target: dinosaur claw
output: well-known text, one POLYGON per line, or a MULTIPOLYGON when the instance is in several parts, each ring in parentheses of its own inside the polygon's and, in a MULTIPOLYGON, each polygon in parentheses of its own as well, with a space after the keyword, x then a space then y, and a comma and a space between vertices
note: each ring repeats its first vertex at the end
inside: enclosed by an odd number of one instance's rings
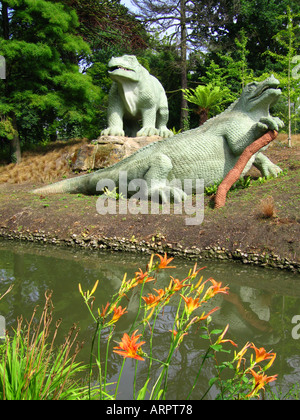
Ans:
POLYGON ((154 127, 148 126, 144 126, 139 132, 138 130, 137 136, 140 137, 145 136, 149 137, 152 136, 159 135, 159 131, 154 127))

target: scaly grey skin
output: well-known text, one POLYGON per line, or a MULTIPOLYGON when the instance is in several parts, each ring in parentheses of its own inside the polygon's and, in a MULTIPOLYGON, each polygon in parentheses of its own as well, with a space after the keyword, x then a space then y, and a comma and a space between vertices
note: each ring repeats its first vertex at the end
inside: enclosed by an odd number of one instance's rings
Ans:
POLYGON ((108 65, 109 69, 109 75, 113 81, 109 94, 108 111, 108 128, 102 131, 101 135, 123 136, 127 135, 131 137, 140 136, 149 136, 158 135, 162 137, 170 137, 174 134, 167 128, 167 124, 169 115, 167 98, 163 87, 159 81, 153 76, 140 64, 135 56, 125 55, 124 56, 111 59, 108 65), (142 128, 139 130, 138 120, 142 120, 142 128))
MULTIPOLYGON (((277 101, 281 93, 278 80, 272 76, 261 83, 254 82, 247 85, 244 89, 240 98, 221 114, 209 120, 201 127, 178 134, 173 137, 153 143, 139 150, 130 156, 112 166, 89 174, 66 180, 32 191, 36 193, 48 194, 53 193, 69 193, 102 194, 97 189, 97 182, 104 179, 111 179, 118 186, 120 175, 126 172, 127 176, 126 180, 127 184, 134 179, 144 179, 147 183, 149 198, 152 194, 158 194, 162 202, 166 202, 171 198, 176 202, 186 198, 185 192, 179 187, 172 185, 168 182, 176 179, 181 181, 182 185, 185 179, 203 179, 206 186, 219 182, 234 166, 246 147, 270 130, 279 130, 284 124, 279 118, 270 116, 269 108, 277 101)), ((258 167, 263 176, 272 175, 276 176, 282 170, 259 151, 249 162, 243 173, 247 172, 253 164, 258 167)))

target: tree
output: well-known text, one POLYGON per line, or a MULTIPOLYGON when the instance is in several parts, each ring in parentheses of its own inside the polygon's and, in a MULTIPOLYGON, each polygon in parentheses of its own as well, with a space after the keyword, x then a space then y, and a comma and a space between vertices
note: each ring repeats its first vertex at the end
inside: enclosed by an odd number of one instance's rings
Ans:
POLYGON ((219 113, 221 112, 221 105, 230 101, 232 97, 228 88, 221 89, 220 86, 213 86, 211 83, 205 86, 200 85, 195 89, 184 89, 184 95, 186 100, 191 103, 197 105, 197 109, 195 111, 199 116, 199 126, 205 123, 210 116, 210 112, 219 113))
POLYGON ((227 19, 220 28, 216 27, 208 34, 207 43, 209 51, 234 51, 235 47, 235 39, 239 37, 240 30, 244 30, 248 39, 247 48, 249 51, 248 59, 249 67, 258 74, 257 75, 274 71, 274 61, 269 56, 269 59, 264 55, 265 51, 269 50, 280 54, 280 47, 274 37, 282 28, 282 22, 276 18, 286 13, 287 7, 291 7, 292 13, 296 14, 300 12, 300 5, 299 0, 238 0, 239 6, 236 8, 236 12, 233 19, 227 19))
POLYGON ((278 62, 283 65, 283 76, 281 79, 284 88, 283 91, 287 98, 288 106, 288 146, 292 147, 292 102, 296 103, 300 93, 297 79, 292 77, 292 65, 297 53, 300 52, 299 48, 300 42, 300 30, 299 25, 295 25, 296 18, 300 17, 300 14, 293 14, 290 7, 288 6, 285 14, 277 17, 285 28, 281 30, 273 37, 278 45, 280 46, 280 53, 268 50, 266 53, 278 62))
POLYGON ((223 90, 227 88, 234 94, 240 94, 245 85, 253 79, 253 70, 249 68, 248 58, 249 54, 249 51, 247 47, 248 38, 245 34, 245 30, 242 30, 234 41, 235 43, 235 47, 232 51, 218 52, 205 54, 200 57, 196 58, 198 69, 198 73, 202 74, 198 79, 204 84, 212 83, 217 86, 220 86, 223 90))
POLYGON ((124 5, 120 4, 120 0, 65 0, 66 3, 76 11, 80 24, 78 28, 78 34, 82 36, 89 45, 93 56, 101 51, 105 51, 117 53, 127 52, 135 52, 143 50, 147 47, 147 34, 141 22, 134 17, 124 5))
POLYGON ((180 122, 178 116, 178 110, 180 110, 181 104, 181 99, 180 80, 181 76, 180 59, 176 46, 171 40, 169 36, 159 37, 157 33, 155 36, 149 36, 149 47, 138 55, 138 58, 141 64, 154 76, 160 81, 166 92, 168 98, 169 116, 168 126, 178 130, 180 125, 180 122))
MULTIPOLYGON (((204 46, 203 41, 206 34, 212 30, 210 29, 222 21, 227 19, 228 4, 233 3, 226 0, 207 0, 203 3, 195 0, 169 0, 165 1, 159 0, 132 0, 140 12, 136 16, 146 23, 146 28, 151 32, 158 32, 161 34, 169 33, 173 40, 176 40, 180 53, 181 85, 181 90, 187 89, 188 85, 187 66, 188 49, 195 47, 204 46)), ((181 107, 181 128, 184 128, 186 122, 188 117, 188 104, 182 92, 181 107)))
POLYGON ((12 129, 10 134, 13 138, 12 145, 16 160, 20 161, 19 143, 20 133, 24 139, 30 130, 52 133, 55 137, 58 130, 67 130, 90 121, 94 112, 93 108, 99 99, 100 91, 93 85, 90 77, 81 73, 79 69, 79 62, 90 53, 89 46, 75 33, 79 23, 76 13, 67 6, 59 2, 46 0, 9 0, 1 3, 1 17, 2 33, 0 39, 0 54, 6 58, 6 78, 1 86, 0 112, 2 123, 10 122, 12 129))

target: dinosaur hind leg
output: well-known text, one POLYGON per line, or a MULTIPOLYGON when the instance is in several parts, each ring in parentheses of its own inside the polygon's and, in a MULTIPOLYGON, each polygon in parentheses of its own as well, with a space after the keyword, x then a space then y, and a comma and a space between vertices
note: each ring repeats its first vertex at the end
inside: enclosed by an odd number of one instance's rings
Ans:
POLYGON ((154 200, 158 200, 163 203, 170 202, 170 201, 179 202, 186 198, 186 193, 182 190, 181 186, 176 185, 172 180, 171 183, 168 179, 171 171, 173 167, 171 159, 167 155, 163 154, 157 154, 152 156, 149 164, 149 168, 144 177, 147 183, 148 187, 148 197, 154 200))

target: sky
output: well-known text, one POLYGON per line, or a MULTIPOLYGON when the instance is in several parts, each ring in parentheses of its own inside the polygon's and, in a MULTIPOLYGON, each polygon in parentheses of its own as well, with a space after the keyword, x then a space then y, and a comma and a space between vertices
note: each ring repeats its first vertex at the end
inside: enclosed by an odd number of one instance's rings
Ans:
POLYGON ((132 5, 131 0, 121 0, 121 4, 125 5, 129 10, 133 11, 135 7, 136 6, 132 5))

